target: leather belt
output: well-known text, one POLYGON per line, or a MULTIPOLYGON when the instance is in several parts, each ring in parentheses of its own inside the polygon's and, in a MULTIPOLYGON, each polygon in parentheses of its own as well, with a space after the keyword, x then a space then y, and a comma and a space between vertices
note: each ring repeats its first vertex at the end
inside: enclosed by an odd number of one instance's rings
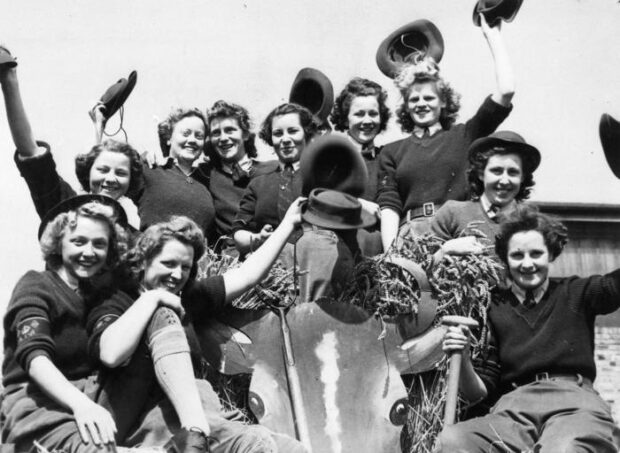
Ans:
POLYGON ((510 384, 513 389, 536 382, 549 381, 568 381, 577 383, 580 386, 586 385, 587 386, 592 386, 592 382, 589 378, 583 377, 580 373, 570 374, 558 374, 554 373, 542 372, 543 373, 538 373, 530 379, 525 379, 518 382, 513 382, 510 384))
POLYGON ((405 214, 404 219, 405 221, 409 221, 421 217, 431 217, 435 215, 437 210, 439 209, 441 205, 431 202, 426 202, 422 206, 408 210, 405 214))

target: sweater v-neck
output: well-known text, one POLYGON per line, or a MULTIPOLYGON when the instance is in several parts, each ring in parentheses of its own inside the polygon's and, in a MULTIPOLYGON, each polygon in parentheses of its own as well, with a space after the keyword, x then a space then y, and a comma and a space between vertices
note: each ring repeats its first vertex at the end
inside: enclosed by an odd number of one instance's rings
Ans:
POLYGON ((540 301, 530 308, 525 307, 511 291, 508 291, 510 299, 510 305, 512 310, 515 311, 516 315, 526 322, 530 329, 535 330, 537 325, 544 321, 550 314, 553 309, 554 301, 548 297, 549 291, 549 287, 540 301))

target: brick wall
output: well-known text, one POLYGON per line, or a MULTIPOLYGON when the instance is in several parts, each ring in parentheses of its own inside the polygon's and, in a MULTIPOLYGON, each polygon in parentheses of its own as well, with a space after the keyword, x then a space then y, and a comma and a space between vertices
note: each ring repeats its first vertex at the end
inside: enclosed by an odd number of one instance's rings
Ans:
POLYGON ((594 386, 604 399, 612 406, 612 410, 616 423, 620 423, 620 327, 601 327, 597 326, 595 331, 596 335, 595 357, 597 369, 597 378, 594 386))

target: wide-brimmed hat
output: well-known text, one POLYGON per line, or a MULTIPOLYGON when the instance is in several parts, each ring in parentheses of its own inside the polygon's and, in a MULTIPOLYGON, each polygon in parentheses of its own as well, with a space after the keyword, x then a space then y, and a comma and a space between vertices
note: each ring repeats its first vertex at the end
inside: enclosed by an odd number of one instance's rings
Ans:
POLYGON ((348 194, 339 191, 321 188, 316 188, 311 191, 307 201, 302 208, 302 219, 310 224, 329 229, 338 230, 345 230, 363 228, 373 225, 377 222, 377 218, 370 213, 362 209, 362 205, 358 199, 348 194))
POLYGON ((419 19, 403 26, 396 30, 383 40, 378 49, 376 55, 376 61, 379 68, 387 77, 394 78, 404 63, 408 62, 415 55, 432 57, 438 64, 442 58, 444 50, 444 43, 443 38, 438 28, 431 21, 424 19, 419 19))
POLYGON ((325 124, 332 109, 334 100, 334 95, 333 86, 329 78, 323 73, 316 69, 307 67, 300 70, 295 79, 291 87, 289 98, 289 102, 297 104, 307 108, 318 119, 321 124, 325 124))
POLYGON ((302 195, 306 196, 315 188, 319 187, 341 191, 357 197, 363 195, 368 183, 368 171, 363 158, 355 146, 348 138, 333 134, 329 134, 316 138, 303 152, 300 159, 300 174, 302 181, 302 195))
POLYGON ((520 8, 522 4, 523 0, 478 0, 473 11, 473 21, 476 26, 481 26, 479 14, 483 14, 487 22, 491 26, 495 26, 502 20, 506 22, 512 22, 520 8))
POLYGON ((10 68, 15 67, 17 66, 17 62, 15 58, 13 57, 8 49, 2 46, 0 46, 0 66, 4 66, 6 68, 10 68))
POLYGON ((128 224, 126 214, 120 203, 112 198, 104 195, 96 194, 82 194, 64 200, 53 207, 46 213, 42 219, 38 232, 38 238, 40 239, 47 225, 57 216, 62 213, 74 210, 87 203, 92 202, 97 202, 113 208, 117 218, 116 223, 127 229, 128 224))
POLYGON ((498 147, 505 148, 507 153, 516 153, 522 156, 523 171, 531 173, 535 171, 539 166, 541 159, 541 155, 538 149, 531 145, 527 144, 523 137, 516 133, 511 131, 498 131, 486 137, 483 137, 476 140, 470 145, 469 152, 470 163, 474 161, 477 154, 485 151, 491 148, 498 147))
POLYGON ((105 92, 99 100, 104 104, 105 108, 103 112, 106 119, 108 119, 117 112, 127 99, 134 88, 137 81, 137 73, 134 69, 129 75, 127 79, 123 78, 119 79, 116 83, 110 86, 105 92))
POLYGON ((620 179, 620 123, 608 114, 602 114, 599 125, 599 135, 608 165, 616 177, 620 179))

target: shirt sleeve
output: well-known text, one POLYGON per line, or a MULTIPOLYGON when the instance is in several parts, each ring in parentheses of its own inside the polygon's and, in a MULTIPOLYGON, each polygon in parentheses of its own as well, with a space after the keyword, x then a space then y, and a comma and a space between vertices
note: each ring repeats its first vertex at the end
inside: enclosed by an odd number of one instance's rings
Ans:
POLYGON ((37 141, 37 146, 45 148, 44 154, 24 158, 20 157, 17 151, 15 152, 14 159, 21 176, 25 179, 37 212, 41 218, 53 207, 65 199, 75 196, 76 193, 67 182, 58 175, 55 163, 48 144, 41 141, 37 141))
POLYGON ((88 337, 88 350, 90 357, 98 361, 100 356, 100 341, 102 333, 126 311, 130 307, 133 302, 133 298, 121 291, 116 291, 114 294, 96 306, 88 313, 86 326, 88 337))
POLYGON ((584 279, 579 279, 585 284, 582 299, 586 309, 590 311, 592 315, 599 315, 608 314, 616 310, 620 307, 620 268, 614 271, 605 275, 597 275, 584 279))
POLYGON ((248 230, 253 232, 257 232, 255 217, 256 204, 257 198, 256 185, 254 182, 258 179, 253 179, 247 187, 239 203, 239 208, 232 225, 232 234, 240 230, 248 230))
POLYGON ((492 100, 491 96, 488 96, 484 101, 474 116, 465 123, 466 132, 472 141, 478 138, 486 136, 494 132, 497 128, 508 116, 512 109, 512 105, 508 107, 505 107, 492 100))
POLYGON ((452 211, 450 207, 450 201, 449 201, 441 207, 431 221, 431 230, 434 235, 445 241, 456 238, 455 227, 454 229, 452 211))
POLYGON ((385 147, 379 156, 379 161, 378 180, 377 195, 376 199, 381 209, 388 208, 393 210, 402 216, 402 201, 398 189, 396 178, 396 171, 398 163, 395 157, 395 152, 398 148, 393 148, 385 147))
POLYGON ((183 291, 182 302, 192 321, 197 324, 200 324, 201 320, 208 319, 214 314, 222 310, 226 302, 226 292, 223 275, 211 277, 196 281, 183 291))

